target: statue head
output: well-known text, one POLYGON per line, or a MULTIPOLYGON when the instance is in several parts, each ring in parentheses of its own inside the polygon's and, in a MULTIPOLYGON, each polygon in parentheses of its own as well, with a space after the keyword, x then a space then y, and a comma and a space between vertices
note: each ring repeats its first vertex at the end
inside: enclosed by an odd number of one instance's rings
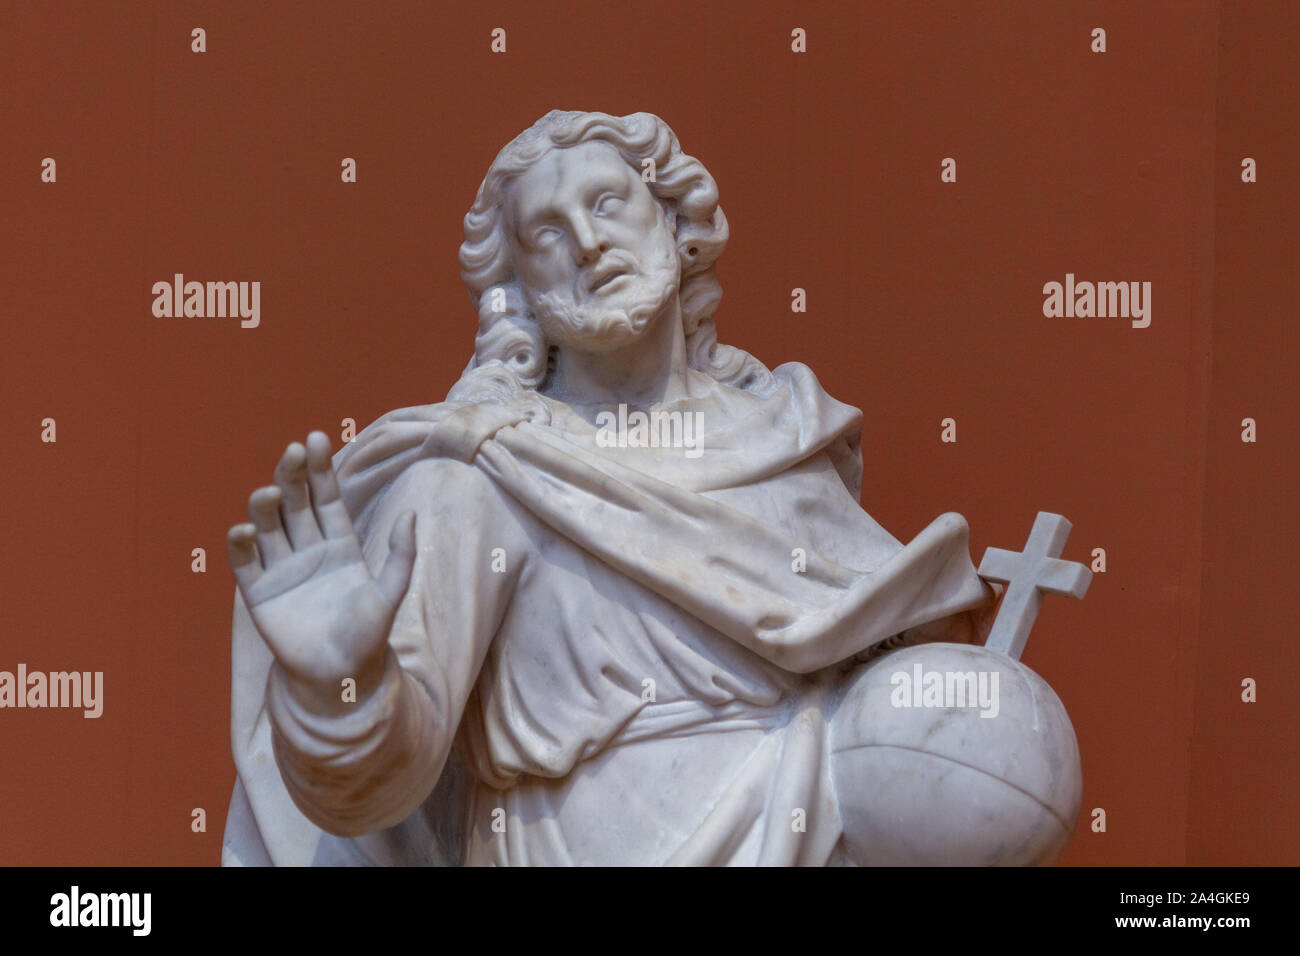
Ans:
POLYGON ((490 166, 465 221, 465 239, 460 249, 461 273, 479 317, 474 357, 448 399, 473 401, 499 392, 546 388, 557 350, 575 346, 591 352, 618 347, 637 337, 674 294, 678 298, 689 366, 729 385, 761 391, 771 382, 771 373, 747 352, 717 343, 713 314, 722 294, 714 271, 729 234, 713 178, 698 160, 682 152, 673 131, 659 117, 643 112, 617 118, 601 112, 551 111, 504 147, 490 166))

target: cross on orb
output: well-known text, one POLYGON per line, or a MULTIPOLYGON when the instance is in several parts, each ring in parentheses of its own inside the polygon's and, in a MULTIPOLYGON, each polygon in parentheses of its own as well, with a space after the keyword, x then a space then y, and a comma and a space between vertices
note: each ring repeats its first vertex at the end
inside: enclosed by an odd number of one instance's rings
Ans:
POLYGON ((977 572, 983 578, 1008 585, 985 647, 1016 659, 1020 658, 1041 605, 1044 593, 1083 598, 1091 582, 1092 573, 1085 565, 1059 558, 1073 525, 1061 515, 1038 511, 1023 553, 994 548, 987 548, 977 572))

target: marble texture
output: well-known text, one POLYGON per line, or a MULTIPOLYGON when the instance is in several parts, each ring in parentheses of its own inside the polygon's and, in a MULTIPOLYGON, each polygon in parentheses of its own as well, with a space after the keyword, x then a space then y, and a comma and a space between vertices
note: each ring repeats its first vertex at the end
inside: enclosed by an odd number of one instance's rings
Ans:
POLYGON ((833 720, 830 743, 831 765, 838 791, 848 855, 861 865, 1023 865, 1053 862, 1069 841, 1080 808, 1082 779, 1077 741, 1062 702, 1042 678, 1016 660, 982 647, 931 642, 887 654, 855 675, 833 720), (919 667, 923 673, 997 674, 997 714, 988 719, 961 707, 911 708, 891 705, 898 686, 890 678, 919 667))
POLYGON ((460 268, 479 318, 473 359, 443 402, 388 412, 335 452, 320 431, 287 446, 269 484, 249 496, 249 520, 229 530, 234 577, 232 744, 238 774, 223 846, 223 864, 780 865, 1052 862, 1073 830, 1080 785, 1078 749, 1064 709, 1046 683, 1005 653, 980 647, 994 627, 999 585, 983 581, 969 558, 969 526, 959 513, 943 513, 904 545, 860 507, 862 413, 829 397, 805 365, 766 366, 740 349, 719 343, 713 313, 722 293, 715 269, 729 234, 713 179, 657 116, 551 112, 505 147, 494 161, 466 218, 460 268), (980 707, 919 694, 900 706, 900 666, 999 679, 980 707))
POLYGON ((1009 584, 993 629, 986 642, 986 646, 1016 659, 1020 658, 1045 593, 1083 599, 1091 582, 1092 572, 1082 564, 1061 560, 1059 556, 1071 529, 1071 524, 1062 516, 1039 511, 1023 552, 1018 553, 996 548, 987 548, 978 572, 984 579, 1009 584))

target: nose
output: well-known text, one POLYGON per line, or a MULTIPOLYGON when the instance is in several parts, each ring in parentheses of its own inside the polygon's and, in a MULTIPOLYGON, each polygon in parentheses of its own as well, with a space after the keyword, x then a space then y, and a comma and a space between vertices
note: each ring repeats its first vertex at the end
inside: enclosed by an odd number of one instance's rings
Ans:
POLYGON ((597 260, 610 248, 610 243, 599 226, 583 211, 577 211, 572 217, 572 228, 577 264, 584 265, 597 260))

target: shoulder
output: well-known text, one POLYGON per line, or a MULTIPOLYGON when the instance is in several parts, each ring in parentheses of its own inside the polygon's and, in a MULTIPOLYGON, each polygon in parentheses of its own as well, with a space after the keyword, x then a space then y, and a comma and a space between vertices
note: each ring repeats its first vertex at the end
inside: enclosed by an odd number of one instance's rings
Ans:
POLYGON ((811 368, 801 363, 789 362, 772 370, 777 387, 787 393, 793 413, 807 432, 821 436, 820 446, 827 454, 848 491, 856 498, 860 497, 863 468, 861 445, 863 414, 857 407, 838 401, 827 392, 811 368))
POLYGON ((495 534, 513 537, 527 522, 518 503, 473 462, 476 447, 500 428, 520 419, 522 415, 493 402, 473 403, 446 402, 388 413, 367 428, 335 458, 341 494, 362 538, 385 536, 398 517, 407 510, 415 511, 420 523, 459 535, 495 534))
POLYGON ((477 446, 497 429, 526 417, 522 411, 494 402, 443 402, 394 410, 378 418, 335 454, 333 462, 343 500, 354 520, 363 515, 400 480, 408 482, 427 480, 430 471, 452 476, 459 472, 455 464, 467 465, 472 459, 477 446), (449 462, 445 465, 419 467, 409 478, 404 478, 416 465, 433 460, 449 462))
POLYGON ((501 493, 493 481, 476 466, 451 457, 426 457, 412 462, 390 481, 383 491, 380 500, 385 508, 400 506, 410 507, 417 503, 426 508, 441 506, 440 511, 458 504, 462 506, 473 500, 499 498, 501 493))
POLYGON ((797 362, 787 362, 773 369, 773 391, 786 391, 793 401, 807 405, 824 415, 832 415, 839 418, 861 418, 861 412, 857 408, 838 401, 828 393, 813 370, 807 365, 797 362))

